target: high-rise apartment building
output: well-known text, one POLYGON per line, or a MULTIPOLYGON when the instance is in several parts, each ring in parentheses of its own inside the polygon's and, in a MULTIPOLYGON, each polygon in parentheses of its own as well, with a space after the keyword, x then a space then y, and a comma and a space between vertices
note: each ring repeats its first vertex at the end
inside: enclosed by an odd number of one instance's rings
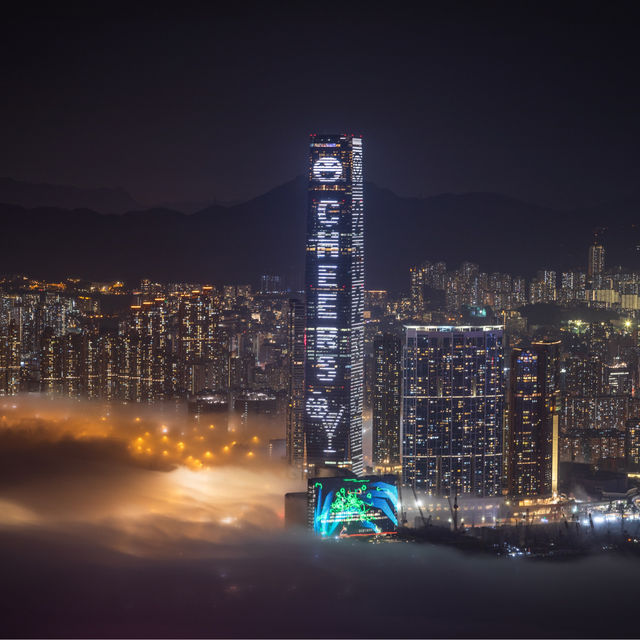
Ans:
POLYGON ((204 390, 223 387, 223 362, 227 356, 218 327, 218 323, 221 303, 212 287, 207 286, 182 296, 177 316, 177 328, 176 332, 177 352, 179 364, 177 377, 180 390, 189 394, 194 395, 204 390))
POLYGON ((20 391, 22 372, 21 358, 22 352, 22 334, 20 324, 12 319, 4 326, 0 328, 0 395, 12 395, 20 391))
POLYGON ((602 359, 595 354, 570 356, 566 359, 565 394, 568 396, 574 396, 591 397, 598 396, 603 394, 605 373, 602 359))
POLYGON ((78 396, 84 391, 87 367, 89 363, 87 356, 87 349, 88 337, 78 333, 69 333, 62 336, 55 336, 53 330, 49 328, 44 333, 42 342, 41 363, 41 379, 42 389, 47 392, 74 397, 78 396))
POLYGON ((583 302, 586 300, 586 273, 572 271, 570 272, 563 272, 561 276, 561 286, 559 296, 559 301, 563 304, 569 304, 576 301, 583 302))
POLYGON ((604 274, 605 262, 605 250, 602 244, 596 239, 593 244, 589 247, 588 260, 588 278, 593 282, 595 281, 604 274))
POLYGON ((166 336, 167 315, 163 298, 152 301, 145 301, 140 305, 132 306, 129 322, 129 344, 133 352, 129 360, 132 376, 129 382, 133 401, 147 401, 161 399, 168 395, 169 374, 168 370, 166 336))
POLYGON ((364 267, 362 138, 351 135, 314 135, 310 142, 309 186, 306 258, 306 348, 304 429, 308 464, 333 464, 351 467, 356 474, 363 472, 362 435, 362 420, 364 376, 364 267))
POLYGON ((410 268, 410 293, 413 313, 419 318, 424 312, 424 272, 422 266, 414 266, 410 268))
POLYGON ((277 275, 267 275, 261 275, 261 283, 260 292, 261 294, 280 293, 282 290, 282 281, 281 276, 277 275))
POLYGON ((401 422, 403 482, 432 495, 451 495, 455 493, 482 497, 500 495, 501 489, 503 444, 504 382, 503 361, 503 327, 499 325, 478 325, 474 326, 406 326, 403 365, 402 418, 401 422))
POLYGON ((557 297, 557 291, 556 286, 557 276, 555 271, 549 270, 538 271, 537 277, 532 280, 530 286, 530 304, 547 303, 551 303, 556 301, 557 297))
POLYGON ((625 444, 626 462, 628 469, 637 470, 640 466, 640 420, 637 419, 627 420, 625 432, 625 444))
POLYGON ((305 342, 305 306, 303 302, 292 298, 289 302, 288 323, 289 386, 288 393, 286 446, 286 453, 289 464, 299 467, 303 467, 305 453, 303 424, 304 408, 305 342))
POLYGON ((513 349, 511 356, 509 395, 509 420, 507 453, 508 487, 510 495, 519 497, 550 496, 557 490, 558 448, 558 416, 560 392, 560 342, 534 342, 530 347, 513 349))
POLYGON ((374 358, 373 420, 373 461, 375 465, 385 467, 394 467, 400 463, 400 430, 401 396, 402 345, 400 337, 389 333, 376 335, 373 342, 374 358))

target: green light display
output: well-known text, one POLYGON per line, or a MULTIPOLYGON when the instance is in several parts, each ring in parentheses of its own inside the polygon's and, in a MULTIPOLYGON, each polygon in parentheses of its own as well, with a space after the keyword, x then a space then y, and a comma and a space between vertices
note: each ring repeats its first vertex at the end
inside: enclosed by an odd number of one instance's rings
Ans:
POLYGON ((374 476, 367 478, 337 478, 325 479, 314 483, 314 530, 323 537, 331 536, 372 535, 395 532, 397 527, 398 495, 394 477, 389 478, 393 482, 387 482, 387 476, 381 477, 374 476))

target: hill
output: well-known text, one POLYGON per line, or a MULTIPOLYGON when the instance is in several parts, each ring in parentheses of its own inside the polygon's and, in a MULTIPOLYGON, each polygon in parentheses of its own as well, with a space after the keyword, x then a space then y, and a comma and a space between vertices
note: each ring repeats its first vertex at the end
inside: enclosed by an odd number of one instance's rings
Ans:
MULTIPOLYGON (((229 206, 215 205, 189 215, 161 208, 109 216, 89 209, 69 209, 50 207, 27 208, 9 204, 0 204, 0 220, 4 229, 5 245, 0 253, 0 271, 58 279, 70 275, 100 280, 118 278, 133 282, 144 276, 163 281, 207 281, 219 284, 235 282, 257 282, 261 273, 282 274, 293 287, 302 285, 306 220, 306 187, 304 178, 298 178, 245 203, 229 206)), ((584 268, 593 228, 606 226, 607 261, 638 268, 638 234, 635 220, 640 201, 634 198, 589 209, 564 212, 542 208, 499 195, 487 193, 448 194, 422 199, 401 197, 388 190, 367 183, 365 190, 366 287, 371 288, 408 288, 408 267, 423 260, 444 260, 453 266, 464 260, 476 261, 484 271, 505 271, 530 277, 539 268, 584 268)))
POLYGON ((44 207, 54 207, 66 209, 86 208, 103 213, 122 213, 135 209, 140 206, 124 189, 116 188, 95 188, 91 189, 60 185, 30 183, 0 176, 0 202, 22 206, 27 208, 44 207))

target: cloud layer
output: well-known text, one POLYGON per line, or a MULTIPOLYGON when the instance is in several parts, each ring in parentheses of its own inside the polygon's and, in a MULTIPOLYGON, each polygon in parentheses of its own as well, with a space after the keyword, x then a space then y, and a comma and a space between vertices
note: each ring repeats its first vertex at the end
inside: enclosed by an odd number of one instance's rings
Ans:
POLYGON ((637 636, 633 593, 640 564, 637 558, 602 557, 568 563, 536 563, 507 559, 480 558, 429 545, 318 541, 305 532, 288 532, 283 529, 283 492, 300 488, 300 481, 284 465, 268 460, 264 442, 270 435, 261 424, 243 433, 207 434, 206 441, 185 437, 194 424, 178 416, 153 413, 134 415, 129 409, 105 417, 103 406, 21 400, 1 408, 0 453, 0 613, 4 636, 79 637, 428 637, 637 636), (163 424, 176 442, 179 435, 194 452, 201 442, 217 454, 199 468, 157 451, 142 455, 134 449, 140 432, 150 441, 162 434, 163 424))

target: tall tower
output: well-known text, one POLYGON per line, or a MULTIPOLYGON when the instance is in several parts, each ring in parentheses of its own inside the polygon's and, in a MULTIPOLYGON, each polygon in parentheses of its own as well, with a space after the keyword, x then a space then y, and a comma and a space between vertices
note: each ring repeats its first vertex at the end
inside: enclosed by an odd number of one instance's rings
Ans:
POLYGON ((303 427, 304 403, 305 333, 305 304, 297 299, 289 299, 288 328, 289 378, 289 398, 287 410, 287 431, 286 435, 287 457, 289 464, 298 467, 302 467, 304 463, 304 436, 303 427))
POLYGON ((373 350, 375 366, 374 377, 373 410, 373 460, 374 464, 385 467, 394 467, 400 463, 400 416, 402 343, 400 337, 389 333, 375 335, 373 350))
POLYGON ((421 266, 414 266, 410 268, 410 294, 413 314, 417 317, 421 317, 424 312, 424 273, 421 266))
POLYGON ((597 280, 601 276, 603 275, 605 266, 605 250, 603 246, 596 237, 593 243, 589 248, 588 263, 588 277, 592 282, 597 280))
POLYGON ((523 497, 550 496, 557 490, 558 444, 558 416, 560 387, 559 342, 535 342, 528 348, 516 348, 512 350, 509 387, 508 472, 508 486, 510 495, 523 497))
POLYGON ((462 495, 485 497, 500 495, 502 476, 504 394, 503 385, 503 325, 479 325, 475 326, 405 326, 401 430, 402 442, 402 482, 436 496, 452 495, 456 492, 462 495))
POLYGON ((349 467, 358 475, 363 472, 362 427, 364 360, 364 263, 362 138, 351 135, 312 135, 310 145, 309 186, 306 257, 306 342, 304 430, 308 464, 330 464, 349 467))

